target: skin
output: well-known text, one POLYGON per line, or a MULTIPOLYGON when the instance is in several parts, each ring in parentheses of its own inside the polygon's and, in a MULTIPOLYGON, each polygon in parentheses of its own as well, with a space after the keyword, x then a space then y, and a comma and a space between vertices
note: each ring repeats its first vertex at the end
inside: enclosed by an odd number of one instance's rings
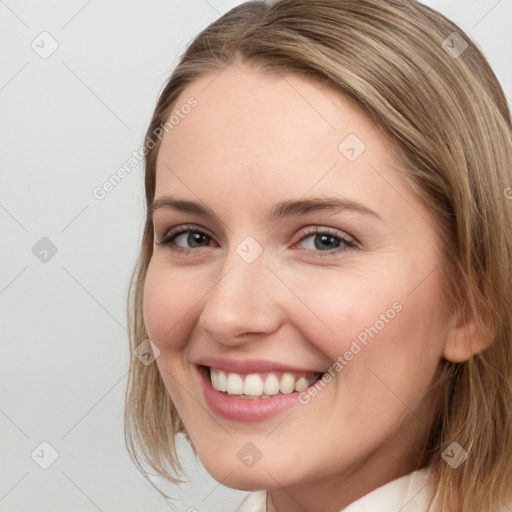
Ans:
POLYGON ((269 510, 335 512, 385 483, 417 469, 417 456, 425 439, 438 396, 432 386, 440 360, 449 353, 465 358, 457 317, 449 314, 442 287, 441 252, 434 218, 397 169, 390 139, 361 111, 339 93, 300 76, 274 74, 234 64, 220 74, 207 74, 188 86, 176 103, 177 108, 193 95, 199 104, 163 138, 157 161, 156 199, 166 195, 199 202, 216 212, 212 218, 161 207, 154 213, 155 239, 159 240, 173 227, 192 223, 209 233, 195 245, 183 234, 166 247, 155 244, 145 283, 143 311, 148 335, 161 352, 156 363, 193 445, 209 474, 227 486, 244 490, 270 489, 269 510), (204 356, 264 359, 324 371, 349 349, 353 340, 398 301, 402 308, 309 403, 262 422, 243 423, 218 417, 211 411, 203 395, 192 361, 204 356), (264 215, 276 202, 324 195, 344 197, 370 208, 380 217, 353 211, 318 211, 271 222, 264 215), (249 235, 263 247, 263 253, 250 265, 236 253, 236 247, 249 235), (337 148, 349 134, 355 134, 367 147, 352 163, 337 148), (337 239, 326 244, 305 229, 317 226, 353 241, 357 246, 349 248, 337 239), (237 452, 250 441, 263 457, 249 469, 238 460, 237 452), (190 249, 188 254, 173 252, 175 246, 190 249))

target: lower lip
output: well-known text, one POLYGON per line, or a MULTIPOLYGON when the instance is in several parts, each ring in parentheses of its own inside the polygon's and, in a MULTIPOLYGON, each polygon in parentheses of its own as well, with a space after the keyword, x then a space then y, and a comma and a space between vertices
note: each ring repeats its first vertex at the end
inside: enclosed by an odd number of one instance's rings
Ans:
POLYGON ((242 399, 228 396, 214 389, 210 381, 208 370, 205 366, 197 366, 205 398, 210 407, 217 415, 227 419, 245 422, 253 422, 262 421, 274 417, 300 403, 298 399, 300 392, 294 392, 287 395, 277 395, 264 399, 242 399))

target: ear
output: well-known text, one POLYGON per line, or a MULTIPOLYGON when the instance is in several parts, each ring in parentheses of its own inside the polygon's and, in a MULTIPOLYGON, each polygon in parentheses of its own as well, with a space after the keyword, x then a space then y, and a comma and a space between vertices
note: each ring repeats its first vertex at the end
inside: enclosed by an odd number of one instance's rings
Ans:
POLYGON ((487 329, 483 323, 478 321, 474 312, 470 305, 466 303, 459 307, 455 313, 451 313, 451 319, 449 325, 449 330, 445 344, 443 355, 445 359, 455 363, 465 361, 490 346, 494 338, 493 334, 487 329))

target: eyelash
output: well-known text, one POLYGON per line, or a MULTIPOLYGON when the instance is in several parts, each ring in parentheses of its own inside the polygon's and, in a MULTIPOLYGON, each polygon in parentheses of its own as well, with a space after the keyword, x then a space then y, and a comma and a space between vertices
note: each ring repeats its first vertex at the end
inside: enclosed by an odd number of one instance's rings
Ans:
MULTIPOLYGON (((301 242, 312 235, 326 235, 337 239, 346 247, 339 247, 332 250, 325 250, 325 251, 305 249, 297 249, 302 253, 321 253, 314 256, 322 258, 331 255, 337 254, 349 249, 356 248, 355 242, 340 235, 339 232, 329 228, 324 228, 314 227, 305 232, 299 241, 301 242)), ((210 239, 213 239, 207 232, 197 226, 191 225, 184 225, 172 229, 164 235, 161 239, 156 241, 156 244, 169 247, 172 252, 183 254, 190 254, 202 248, 184 248, 170 244, 180 235, 189 232, 202 234, 210 239)))

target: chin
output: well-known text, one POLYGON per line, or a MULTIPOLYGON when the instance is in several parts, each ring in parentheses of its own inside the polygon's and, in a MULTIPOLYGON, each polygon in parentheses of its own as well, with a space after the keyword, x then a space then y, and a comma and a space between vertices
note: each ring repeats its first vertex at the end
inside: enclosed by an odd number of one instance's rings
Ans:
POLYGON ((214 468, 203 463, 204 467, 213 478, 224 486, 238 490, 250 492, 269 489, 276 486, 276 480, 271 476, 272 472, 267 472, 263 466, 259 468, 243 468, 214 465, 214 468))

